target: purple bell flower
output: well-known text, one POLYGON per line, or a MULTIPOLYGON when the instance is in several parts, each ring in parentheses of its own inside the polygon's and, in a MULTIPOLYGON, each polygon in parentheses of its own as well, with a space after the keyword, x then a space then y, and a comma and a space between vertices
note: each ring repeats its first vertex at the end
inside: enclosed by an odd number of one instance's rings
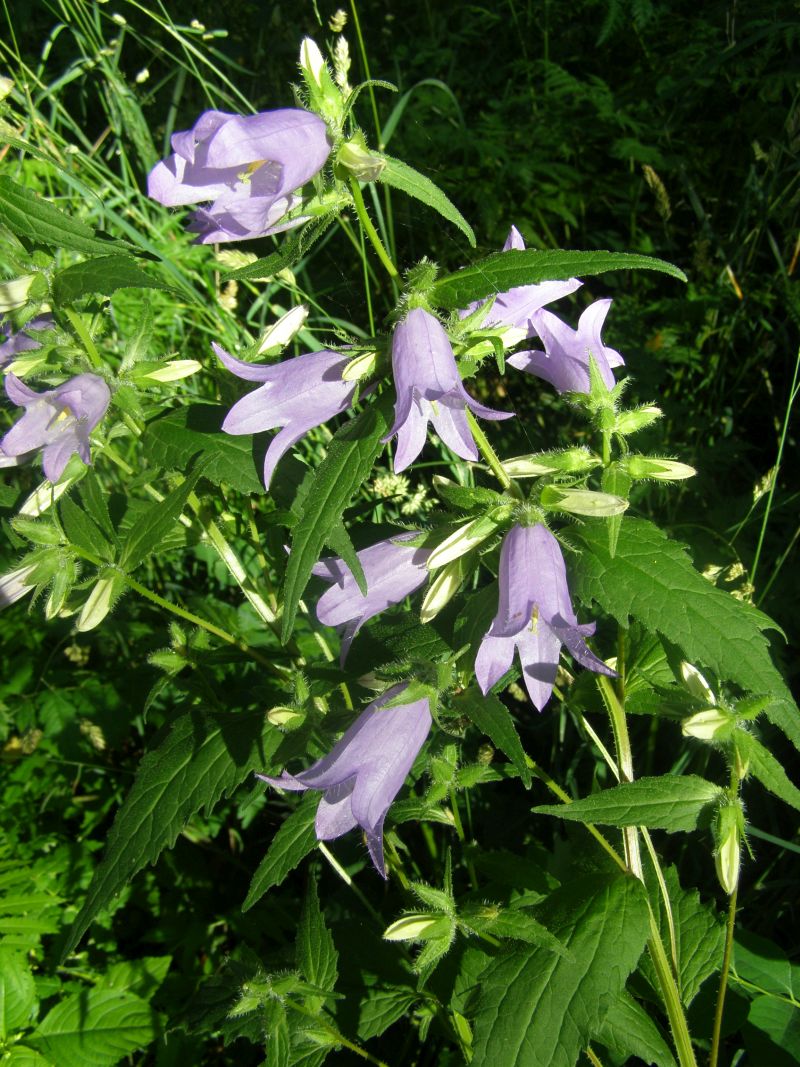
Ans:
POLYGON ((451 344, 444 329, 433 315, 421 308, 415 308, 395 328, 392 344, 392 365, 397 398, 394 424, 384 440, 397 435, 397 447, 394 459, 394 472, 402 472, 416 459, 425 444, 428 422, 432 421, 437 434, 449 448, 463 459, 477 461, 478 452, 466 418, 465 408, 486 419, 498 420, 513 417, 513 413, 499 412, 481 405, 466 392, 457 368, 451 344))
POLYGON ((0 452, 12 458, 42 449, 44 474, 52 484, 57 482, 72 454, 77 452, 85 464, 91 464, 89 435, 104 416, 110 401, 110 391, 103 379, 93 374, 80 374, 55 388, 41 393, 36 393, 10 372, 5 377, 6 392, 13 403, 25 407, 25 413, 0 441, 0 452))
POLYGON ((521 352, 508 357, 507 362, 518 369, 535 375, 551 383, 559 393, 570 392, 586 393, 590 392, 589 356, 593 356, 605 386, 610 390, 615 384, 612 368, 625 364, 618 351, 604 345, 601 338, 601 330, 612 301, 607 298, 595 301, 584 310, 579 320, 578 329, 574 330, 552 313, 544 309, 537 311, 532 320, 533 328, 544 344, 545 352, 535 350, 521 352))
POLYGON ((386 704, 399 696, 406 687, 397 684, 370 704, 333 747, 330 753, 305 771, 293 776, 284 771, 279 778, 257 775, 272 786, 291 791, 304 791, 310 788, 324 791, 317 810, 315 825, 317 839, 321 841, 336 839, 358 825, 363 828, 371 858, 379 874, 386 878, 383 851, 383 825, 388 809, 402 786, 429 732, 432 722, 428 698, 424 697, 412 702, 386 708, 386 704))
POLYGON ((32 591, 34 586, 27 584, 26 580, 34 570, 34 566, 29 564, 17 568, 0 576, 0 610, 14 603, 32 591))
POLYGON ((11 324, 3 318, 0 318, 0 367, 11 361, 15 356, 23 352, 35 350, 41 347, 41 342, 35 337, 30 336, 31 332, 41 331, 51 328, 54 324, 53 316, 49 314, 43 314, 28 321, 20 331, 13 332, 11 324))
POLYGON ((484 695, 511 667, 515 650, 519 652, 525 685, 534 705, 540 712, 549 700, 555 679, 562 643, 578 662, 590 670, 612 676, 616 674, 588 649, 584 639, 595 632, 595 623, 579 625, 570 601, 564 559, 556 538, 543 526, 523 527, 516 524, 504 538, 500 556, 498 612, 482 642, 475 663, 476 678, 484 695))
MULTIPOLYGON (((533 328, 534 316, 543 306, 574 292, 583 284, 578 278, 556 281, 546 281, 536 284, 515 287, 497 295, 484 323, 485 327, 496 325, 524 329, 529 336, 533 328)), ((526 250, 525 242, 517 228, 512 225, 502 251, 517 250, 526 250)), ((468 309, 460 313, 462 318, 473 312, 484 301, 479 301, 470 305, 468 309)))
POLYGON ((322 560, 313 567, 313 574, 333 583, 318 601, 316 612, 318 620, 324 625, 343 628, 341 651, 341 664, 345 661, 353 639, 366 621, 392 605, 400 602, 423 584, 428 576, 426 563, 431 551, 402 543, 417 538, 418 532, 410 531, 377 543, 357 553, 367 584, 367 595, 363 596, 350 570, 338 556, 322 560))
POLYGON ((172 135, 173 155, 155 165, 148 178, 148 195, 168 207, 212 201, 194 214, 188 230, 198 233, 197 242, 206 243, 252 239, 298 226, 304 218, 282 221, 287 213, 302 202, 295 192, 321 170, 331 151, 324 122, 316 115, 300 109, 284 109, 243 116, 216 111, 203 112, 192 129, 172 135))
POLYGON ((310 430, 345 410, 351 403, 357 382, 343 381, 341 375, 350 358, 332 351, 307 353, 282 362, 267 365, 250 363, 236 359, 214 342, 214 352, 227 369, 241 379, 264 383, 233 405, 222 424, 222 430, 232 435, 251 434, 282 427, 267 449, 264 464, 264 483, 268 489, 276 464, 289 449, 310 430))

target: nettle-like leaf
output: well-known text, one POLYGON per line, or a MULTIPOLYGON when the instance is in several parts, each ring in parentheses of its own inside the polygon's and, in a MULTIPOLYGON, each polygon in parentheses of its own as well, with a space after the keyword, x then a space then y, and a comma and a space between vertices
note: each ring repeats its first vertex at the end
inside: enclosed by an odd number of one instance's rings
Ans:
POLYGON ((498 958, 481 974, 475 1027, 472 1067, 573 1067, 579 1055, 599 1029, 615 997, 621 993, 644 948, 649 930, 647 903, 643 886, 635 878, 616 874, 579 878, 571 885, 552 894, 544 906, 549 929, 567 947, 567 957, 559 956, 538 947, 519 949, 498 958))
POLYGON ((670 831, 689 831, 710 823, 721 791, 718 786, 698 776, 664 775, 660 777, 646 777, 618 785, 568 804, 536 806, 533 811, 538 814, 546 814, 573 821, 618 827, 643 826, 670 831))
MULTIPOLYGON (((296 964, 308 982, 326 991, 334 991, 338 972, 338 953, 321 912, 315 878, 310 876, 300 921, 296 943, 296 964)), ((309 998, 308 1005, 312 1011, 317 1011, 324 1004, 324 998, 320 997, 309 998)))
POLYGON ((381 439, 387 431, 391 397, 387 394, 338 430, 329 445, 327 455, 315 472, 302 506, 302 515, 292 531, 292 545, 285 577, 282 639, 285 643, 291 634, 299 604, 312 571, 332 530, 341 522, 342 515, 356 490, 366 478, 382 447, 381 439))
POLYGON ((262 712, 222 715, 193 710, 182 715, 156 739, 151 750, 143 759, 131 790, 119 811, 109 835, 105 855, 93 878, 83 907, 75 921, 64 949, 64 957, 70 954, 98 914, 136 873, 149 863, 154 863, 164 849, 171 847, 191 816, 202 809, 209 811, 255 770, 262 770, 271 766, 283 736, 267 722, 262 712))
POLYGON ((520 286, 535 284, 549 280, 564 280, 574 277, 586 277, 614 270, 653 270, 667 274, 682 281, 686 281, 686 276, 679 268, 663 260, 643 255, 605 251, 535 250, 527 249, 494 253, 479 261, 452 274, 441 277, 434 283, 430 296, 431 304, 449 310, 465 308, 473 301, 520 286))
POLYGON ((659 1067, 675 1067, 676 1062, 668 1044, 658 1027, 648 1013, 625 991, 614 1000, 597 1035, 597 1040, 619 1057, 636 1056, 645 1063, 659 1067))
POLYGON ((191 493, 205 468, 205 462, 201 459, 178 487, 168 494, 164 500, 147 506, 146 510, 134 521, 122 546, 119 562, 121 568, 131 572, 153 552, 163 548, 165 537, 170 534, 178 521, 191 493))
POLYGON ((474 249, 476 245, 475 236, 471 226, 446 195, 434 182, 406 163, 384 154, 375 152, 374 154, 384 161, 385 166, 379 175, 378 180, 424 203, 459 228, 474 249))
POLYGON ((531 773, 516 727, 509 711, 499 698, 490 693, 485 696, 476 689, 469 689, 455 699, 453 703, 454 710, 467 715, 478 728, 489 737, 493 744, 509 758, 519 773, 525 787, 529 789, 531 782, 531 773))
POLYGON ((765 788, 788 804, 800 810, 800 791, 788 777, 783 767, 770 751, 753 736, 743 730, 736 732, 734 743, 741 759, 749 764, 749 774, 757 779, 765 788))
POLYGON ((320 798, 318 792, 309 792, 303 797, 295 811, 287 817, 277 832, 264 858, 253 876, 242 910, 247 911, 271 888, 281 884, 286 877, 317 845, 314 822, 320 798))
POLYGON ((607 534, 602 524, 587 525, 571 534, 584 551, 570 564, 571 583, 574 594, 588 606, 592 600, 626 627, 632 617, 649 630, 661 633, 667 640, 678 646, 691 663, 705 665, 722 678, 751 693, 768 694, 773 698, 765 713, 800 749, 800 712, 769 654, 769 644, 762 631, 777 627, 766 615, 713 586, 695 570, 683 545, 670 539, 655 525, 643 519, 624 518, 614 557, 610 554, 607 534))
POLYGON ((363 1041, 381 1035, 391 1025, 401 1019, 420 998, 420 994, 406 987, 382 986, 367 990, 365 997, 361 1002, 359 1012, 358 1035, 363 1041))
POLYGON ((52 283, 53 295, 58 304, 70 304, 84 296, 95 293, 109 295, 122 288, 145 288, 177 293, 175 288, 150 275, 140 268, 132 257, 125 255, 113 255, 93 258, 66 268, 55 274, 52 283))
POLYGON ((4 1042, 7 1035, 24 1028, 28 1026, 35 1012, 37 1000, 34 978, 24 952, 19 950, 14 950, 0 945, 0 1041, 4 1042))
POLYGON ((184 470, 193 455, 200 454, 206 461, 202 476, 217 485, 226 485, 249 495, 263 495, 265 491, 261 478, 258 451, 254 446, 252 435, 235 436, 222 432, 221 425, 228 408, 209 404, 186 404, 148 424, 142 440, 145 458, 153 465, 169 470, 184 470))

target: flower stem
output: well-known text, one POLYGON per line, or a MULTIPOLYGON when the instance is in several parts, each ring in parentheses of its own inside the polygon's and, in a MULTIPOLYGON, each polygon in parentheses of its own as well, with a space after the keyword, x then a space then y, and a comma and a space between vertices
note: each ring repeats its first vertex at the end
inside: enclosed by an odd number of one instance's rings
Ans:
POLYGON ((738 886, 736 886, 730 896, 722 967, 714 1021, 711 1051, 709 1061, 709 1067, 717 1067, 720 1046, 721 1030, 728 979, 732 955, 733 941, 735 924, 738 886))
POLYGON ((354 177, 350 175, 349 182, 356 210, 361 226, 373 245, 378 256, 391 278, 396 279, 399 273, 384 246, 368 214, 359 183, 354 177))
POLYGON ((682 1006, 680 995, 665 952, 654 916, 648 904, 649 913, 650 933, 648 948, 658 979, 679 1061, 680 1067, 698 1067, 682 1006))
POLYGON ((523 495, 516 482, 512 480, 503 467, 498 457, 472 412, 467 407, 465 411, 468 424, 478 448, 490 469, 504 489, 521 499, 523 495))
POLYGON ((103 366, 103 362, 90 334, 80 316, 75 311, 68 307, 64 307, 61 309, 70 322, 75 332, 81 341, 93 367, 100 368, 103 366))

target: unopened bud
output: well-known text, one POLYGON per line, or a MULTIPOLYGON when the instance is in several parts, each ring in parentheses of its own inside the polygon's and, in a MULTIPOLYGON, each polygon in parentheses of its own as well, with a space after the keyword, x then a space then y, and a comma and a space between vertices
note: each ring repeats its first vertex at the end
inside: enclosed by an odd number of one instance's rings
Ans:
POLYGON ((719 809, 715 830, 716 845, 715 864, 718 878, 722 887, 729 895, 733 893, 738 883, 739 876, 742 832, 742 812, 738 804, 730 804, 719 809))
POLYGON ((305 719, 305 714, 296 708, 285 706, 276 706, 267 713, 267 720, 273 725, 282 729, 291 730, 295 729, 301 725, 305 719))
POLYGON ((259 343, 256 354, 260 355, 271 349, 282 349, 287 346, 304 325, 308 317, 309 309, 306 305, 301 304, 294 307, 279 318, 277 322, 267 329, 259 343))
POLYGON ((300 70, 308 91, 313 109, 325 119, 340 128, 344 117, 343 99, 341 93, 335 84, 323 56, 315 42, 309 38, 305 38, 301 44, 300 55, 300 70))
POLYGON ((76 629, 81 632, 86 632, 96 627, 103 621, 110 611, 117 596, 121 582, 121 576, 113 574, 107 574, 100 578, 96 583, 82 609, 76 623, 76 629))
POLYGON ((427 913, 416 913, 405 916, 388 927, 382 935, 384 940, 393 941, 424 941, 440 936, 447 936, 450 931, 450 921, 444 916, 427 913))
POLYGON ((348 142, 339 150, 336 160, 338 165, 354 176, 357 180, 367 182, 376 181, 386 166, 386 161, 380 156, 369 151, 361 137, 355 137, 348 142))
POLYGON ((349 361, 342 373, 342 380, 347 381, 356 381, 370 376, 375 372, 377 365, 377 352, 373 351, 369 351, 363 353, 349 361))
POLYGON ((450 601, 457 592, 463 579, 462 560, 460 557, 442 568, 433 580, 423 600, 420 613, 420 621, 425 624, 431 621, 450 601))
POLYGON ((29 274, 13 279, 0 282, 0 313, 4 313, 24 306, 27 302, 33 283, 37 275, 29 274))
POLYGON ((575 514, 597 517, 607 517, 621 514, 629 507, 629 502, 618 496, 612 494, 576 489, 564 489, 554 486, 546 486, 541 493, 540 502, 543 507, 557 511, 565 511, 575 514))
POLYGON ((638 479, 652 478, 656 480, 669 481, 688 479, 696 475, 696 469, 686 464, 666 459, 636 455, 630 455, 624 462, 625 469, 631 478, 638 479))
POLYGON ((710 742, 728 740, 734 728, 734 721, 729 713, 718 707, 710 707, 691 716, 684 720, 681 727, 683 735, 693 737, 699 740, 710 742))
MULTIPOLYGON (((427 561, 427 569, 433 570, 446 565, 464 555, 492 535, 498 529, 498 524, 490 514, 473 520, 460 528, 448 537, 433 550, 427 561)), ((495 514, 500 509, 495 509, 495 514)))
POLYGON ((639 408, 620 412, 616 415, 615 423, 613 428, 616 433, 623 436, 631 434, 648 426, 663 416, 662 410, 654 405, 648 405, 639 408))
POLYGON ((149 362, 139 364, 131 374, 132 379, 149 382, 167 383, 180 380, 189 376, 202 369, 202 364, 196 360, 191 359, 187 360, 175 360, 155 365, 149 362))
POLYGON ((694 666, 686 661, 682 661, 680 668, 680 673, 686 687, 692 696, 710 705, 716 705, 716 697, 702 673, 694 666))
POLYGON ((510 477, 538 477, 549 473, 562 472, 568 473, 587 470, 599 465, 602 461, 586 447, 577 447, 559 452, 530 454, 503 461, 503 466, 510 477))
POLYGON ((0 102, 6 98, 10 93, 14 86, 13 80, 7 77, 0 77, 0 102))

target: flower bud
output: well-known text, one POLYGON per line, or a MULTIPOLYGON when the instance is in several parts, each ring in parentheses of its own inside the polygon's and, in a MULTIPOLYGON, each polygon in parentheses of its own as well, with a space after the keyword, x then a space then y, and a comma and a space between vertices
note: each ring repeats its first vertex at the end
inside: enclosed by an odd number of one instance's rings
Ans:
POLYGON ((498 523, 493 519, 501 509, 497 509, 489 515, 481 516, 461 527, 439 544, 431 553, 427 561, 427 566, 430 571, 446 565, 464 555, 493 534, 498 527, 498 523))
POLYGON ((457 592, 463 579, 463 559, 459 558, 444 566, 432 581, 422 603, 420 614, 420 621, 425 624, 431 621, 449 602, 457 592))
POLYGON ((347 381, 354 381, 371 376, 375 372, 377 365, 377 352, 373 351, 367 351, 353 358, 345 367, 342 373, 342 380, 347 381))
POLYGON ((727 740, 733 731, 735 723, 731 715, 723 709, 718 707, 710 707, 691 716, 684 720, 681 727, 683 735, 692 737, 706 742, 727 740))
POLYGON ((39 367, 47 362, 47 357, 46 350, 39 348, 39 349, 25 353, 16 357, 6 368, 6 373, 12 373, 19 378, 23 379, 39 367))
POLYGON ((503 461, 503 466, 510 477, 536 477, 550 473, 583 471, 599 465, 602 461, 587 448, 577 447, 558 452, 524 455, 503 461))
POLYGON ((647 405, 640 408, 619 412, 616 417, 614 428, 614 432, 623 436, 631 434, 648 426, 662 417, 662 412, 656 405, 647 405))
POLYGON ((305 714, 297 708, 285 706, 276 706, 267 712, 267 720, 273 725, 282 729, 291 730, 298 728, 305 719, 305 714))
POLYGON ((280 317, 277 322, 268 328, 260 340, 256 354, 261 355, 271 349, 282 349, 287 346, 304 325, 308 317, 309 309, 306 305, 301 304, 294 307, 280 317))
POLYGON ((661 458, 636 455, 630 455, 624 462, 625 469, 631 478, 638 479, 650 478, 663 481, 683 480, 695 476, 697 472, 693 467, 679 462, 661 458))
POLYGON ((202 369, 202 364, 196 360, 191 359, 187 360, 174 360, 163 363, 155 363, 149 362, 141 363, 131 373, 131 377, 142 382, 150 382, 167 383, 180 380, 189 376, 202 369))
POLYGON ((312 107, 322 118, 341 129, 344 116, 344 105, 341 93, 335 84, 323 56, 315 42, 310 38, 305 38, 301 44, 300 55, 300 70, 307 89, 312 107))
POLYGON ((95 628, 104 620, 121 590, 122 580, 119 574, 107 573, 98 580, 82 608, 76 624, 76 629, 80 632, 85 632, 95 628))
POLYGON ((33 284, 37 277, 37 274, 29 274, 13 279, 0 282, 0 313, 5 313, 24 306, 27 302, 33 284))
POLYGON ((357 180, 367 182, 376 181, 387 165, 385 161, 380 155, 371 153, 367 148, 362 136, 357 135, 342 146, 337 155, 336 161, 338 165, 354 176, 357 180))
POLYGON ((716 698, 707 681, 698 669, 686 661, 682 661, 680 668, 681 676, 686 687, 692 696, 712 706, 716 706, 716 698))
POLYGON ((4 77, 0 77, 0 102, 6 99, 14 87, 14 83, 12 79, 2 76, 4 77))
POLYGON ((741 808, 738 802, 719 808, 714 834, 716 843, 715 864, 719 882, 727 894, 732 894, 738 884, 743 823, 741 808))
POLYGON ((423 941, 438 937, 448 936, 450 932, 450 920, 445 916, 429 913, 415 913, 404 916, 389 926, 382 935, 384 940, 393 941, 423 941))
POLYGON ((540 502, 543 507, 556 511, 565 511, 575 514, 597 517, 605 517, 622 514, 629 507, 629 502, 616 495, 588 490, 572 489, 563 489, 552 485, 545 486, 541 493, 540 502))

